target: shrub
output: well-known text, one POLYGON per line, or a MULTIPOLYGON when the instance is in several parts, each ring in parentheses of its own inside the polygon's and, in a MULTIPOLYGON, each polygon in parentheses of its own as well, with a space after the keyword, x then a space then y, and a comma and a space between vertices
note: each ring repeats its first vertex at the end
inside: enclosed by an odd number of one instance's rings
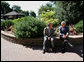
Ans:
POLYGON ((2 31, 5 27, 5 25, 4 21, 1 21, 1 29, 2 31))
POLYGON ((16 37, 17 38, 26 38, 35 37, 39 37, 43 35, 43 30, 45 26, 46 26, 44 22, 37 19, 33 17, 31 17, 27 16, 29 17, 24 17, 21 21, 17 21, 19 22, 15 25, 14 24, 15 31, 14 29, 14 34, 16 37))
POLYGON ((79 21, 75 26, 76 30, 77 31, 83 32, 83 20, 79 21))
POLYGON ((12 20, 10 21, 13 22, 15 24, 22 20, 23 18, 24 17, 12 20))
POLYGON ((6 26, 7 27, 11 27, 9 26, 14 25, 12 24, 14 23, 9 20, 3 20, 5 21, 1 21, 1 29, 4 30, 6 26))

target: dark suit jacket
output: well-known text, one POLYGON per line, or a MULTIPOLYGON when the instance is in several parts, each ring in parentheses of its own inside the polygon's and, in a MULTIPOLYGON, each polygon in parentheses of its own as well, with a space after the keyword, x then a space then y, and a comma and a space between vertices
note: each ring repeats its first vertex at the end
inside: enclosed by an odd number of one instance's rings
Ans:
POLYGON ((50 34, 49 31, 49 27, 45 27, 43 32, 44 36, 53 37, 54 35, 55 30, 53 28, 50 30, 50 34))
POLYGON ((59 29, 59 35, 61 36, 65 35, 68 36, 69 34, 69 28, 70 27, 66 26, 64 28, 60 26, 59 29))

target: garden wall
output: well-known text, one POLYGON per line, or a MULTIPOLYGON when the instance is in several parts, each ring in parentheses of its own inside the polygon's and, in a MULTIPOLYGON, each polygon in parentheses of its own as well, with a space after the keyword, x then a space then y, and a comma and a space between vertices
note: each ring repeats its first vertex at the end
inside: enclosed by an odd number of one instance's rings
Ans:
MULTIPOLYGON (((7 32, 1 31, 1 37, 2 37, 7 40, 14 43, 18 44, 22 44, 25 45, 25 44, 29 46, 42 46, 43 41, 43 37, 41 38, 19 38, 17 39, 14 35, 6 33, 7 32)), ((83 35, 74 36, 76 35, 72 36, 69 36, 69 39, 71 43, 75 45, 82 44, 83 44, 83 35)), ((56 45, 61 45, 62 43, 62 41, 58 38, 60 37, 56 37, 54 41, 55 45, 58 46, 56 45)), ((50 45, 50 42, 46 43, 48 44, 49 43, 50 45)))

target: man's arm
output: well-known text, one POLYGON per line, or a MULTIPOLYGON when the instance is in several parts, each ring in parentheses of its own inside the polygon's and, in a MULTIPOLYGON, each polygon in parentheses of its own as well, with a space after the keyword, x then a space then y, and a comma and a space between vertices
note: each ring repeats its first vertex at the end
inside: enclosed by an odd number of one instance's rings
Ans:
POLYGON ((44 28, 43 35, 47 37, 48 37, 48 35, 46 31, 47 28, 44 28))
POLYGON ((61 27, 59 27, 59 36, 63 36, 63 34, 61 32, 61 27))
POLYGON ((68 38, 69 34, 69 27, 67 27, 67 31, 66 35, 68 38))
POLYGON ((50 37, 53 37, 55 34, 55 30, 57 29, 52 28, 52 33, 50 37))
POLYGON ((47 28, 44 28, 43 33, 44 37, 45 35, 45 29, 47 28))

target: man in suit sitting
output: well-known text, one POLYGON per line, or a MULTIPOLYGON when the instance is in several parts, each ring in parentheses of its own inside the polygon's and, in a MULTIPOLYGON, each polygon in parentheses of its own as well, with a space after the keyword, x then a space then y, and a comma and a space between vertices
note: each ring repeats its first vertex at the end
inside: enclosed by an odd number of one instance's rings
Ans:
POLYGON ((70 47, 74 47, 73 46, 69 41, 68 39, 69 33, 69 28, 70 27, 66 26, 66 22, 64 20, 63 22, 62 20, 61 25, 59 28, 59 36, 61 40, 62 38, 63 44, 63 51, 62 51, 64 54, 65 50, 66 44, 70 46, 70 47))
POLYGON ((45 46, 46 43, 49 39, 51 41, 52 49, 53 51, 54 49, 54 44, 53 40, 54 40, 53 36, 55 31, 55 29, 53 29, 53 24, 51 23, 49 23, 47 27, 45 27, 43 32, 44 36, 43 47, 43 52, 44 54, 46 49, 45 46))

